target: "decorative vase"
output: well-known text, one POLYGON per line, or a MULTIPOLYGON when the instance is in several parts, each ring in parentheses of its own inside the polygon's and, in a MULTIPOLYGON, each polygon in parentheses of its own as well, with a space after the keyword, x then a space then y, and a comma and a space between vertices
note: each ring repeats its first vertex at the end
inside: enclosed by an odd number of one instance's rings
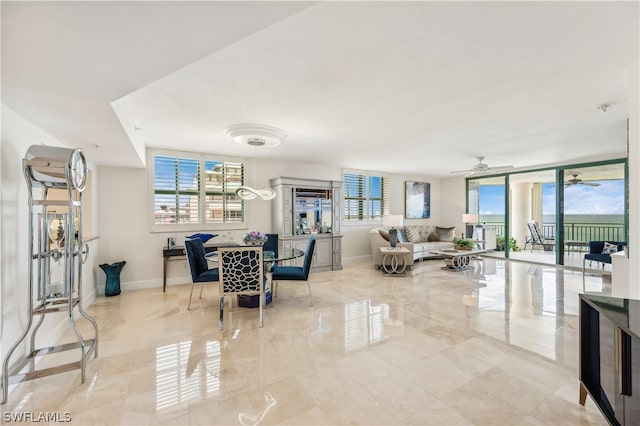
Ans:
POLYGON ((468 251, 472 250, 472 247, 465 246, 461 245, 460 245, 453 247, 457 250, 466 251, 468 251))
POLYGON ((120 284, 121 284, 120 278, 120 274, 122 269, 126 263, 126 261, 122 261, 111 264, 102 264, 98 266, 104 271, 106 275, 105 290, 105 296, 109 297, 112 296, 119 295, 121 292, 120 284))
POLYGON ((253 245, 257 246, 258 245, 262 245, 266 243, 267 239, 266 235, 264 238, 258 239, 254 239, 245 237, 242 242, 246 245, 253 245))
POLYGON ((389 230, 389 242, 391 247, 394 248, 396 247, 398 240, 397 228, 392 228, 390 229, 389 230))
POLYGON ((244 235, 243 240, 243 244, 248 245, 263 245, 267 241, 268 237, 264 234, 256 230, 253 230, 244 235))

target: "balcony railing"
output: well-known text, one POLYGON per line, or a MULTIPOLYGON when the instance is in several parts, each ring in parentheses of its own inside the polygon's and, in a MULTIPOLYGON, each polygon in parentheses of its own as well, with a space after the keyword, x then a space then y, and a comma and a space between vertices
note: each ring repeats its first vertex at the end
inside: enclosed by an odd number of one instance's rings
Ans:
MULTIPOLYGON (((577 222, 564 224, 564 237, 565 241, 581 241, 585 242, 594 241, 626 241, 624 234, 624 228, 623 224, 582 223, 577 222)), ((555 239, 556 233, 556 224, 547 223, 542 225, 543 234, 545 239, 555 239)), ((486 226, 492 226, 496 228, 497 237, 504 236, 504 222, 481 222, 486 226)))

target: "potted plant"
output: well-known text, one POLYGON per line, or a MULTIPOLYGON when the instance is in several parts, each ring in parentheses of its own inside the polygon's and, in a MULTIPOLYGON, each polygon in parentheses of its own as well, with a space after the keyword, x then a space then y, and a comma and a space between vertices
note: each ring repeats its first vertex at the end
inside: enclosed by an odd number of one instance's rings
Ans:
POLYGON ((473 248, 473 244, 472 240, 463 238, 456 238, 458 239, 454 239, 454 246, 456 250, 472 250, 473 248))
MULTIPOLYGON (((504 237, 497 237, 496 242, 496 251, 503 251, 505 248, 506 242, 504 237)), ((514 251, 515 252, 520 251, 520 249, 517 245, 517 241, 514 237, 510 237, 509 242, 509 247, 510 251, 514 251)))
POLYGON ((255 230, 248 232, 243 238, 243 243, 246 245, 263 245, 267 240, 267 236, 259 231, 255 230))

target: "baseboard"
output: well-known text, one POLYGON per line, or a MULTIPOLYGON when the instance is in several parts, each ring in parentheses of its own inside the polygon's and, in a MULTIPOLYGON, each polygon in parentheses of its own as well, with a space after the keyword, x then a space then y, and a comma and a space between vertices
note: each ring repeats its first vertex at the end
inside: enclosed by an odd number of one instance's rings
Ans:
POLYGON ((372 255, 366 255, 362 256, 356 256, 345 258, 342 259, 342 263, 343 265, 348 264, 352 264, 366 262, 371 262, 372 260, 372 255))
MULTIPOLYGON (((157 288, 162 290, 163 283, 161 278, 156 279, 122 282, 121 285, 121 290, 123 291, 143 289, 152 288, 157 288)), ((192 282, 191 276, 184 276, 180 277, 173 277, 167 279, 167 286, 175 285, 188 284, 192 282)))

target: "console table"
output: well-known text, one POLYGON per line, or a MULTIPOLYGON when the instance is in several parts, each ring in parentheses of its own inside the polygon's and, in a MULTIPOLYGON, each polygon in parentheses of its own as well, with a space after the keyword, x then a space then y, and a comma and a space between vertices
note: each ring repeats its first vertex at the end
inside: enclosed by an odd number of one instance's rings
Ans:
MULTIPOLYGON (((163 249, 163 292, 167 291, 166 290, 166 282, 167 270, 168 262, 174 260, 181 260, 186 257, 185 246, 174 246, 170 248, 165 246, 163 249)), ((233 246, 238 244, 227 242, 221 242, 208 245, 204 245, 205 253, 209 253, 215 251, 220 247, 233 246)))

